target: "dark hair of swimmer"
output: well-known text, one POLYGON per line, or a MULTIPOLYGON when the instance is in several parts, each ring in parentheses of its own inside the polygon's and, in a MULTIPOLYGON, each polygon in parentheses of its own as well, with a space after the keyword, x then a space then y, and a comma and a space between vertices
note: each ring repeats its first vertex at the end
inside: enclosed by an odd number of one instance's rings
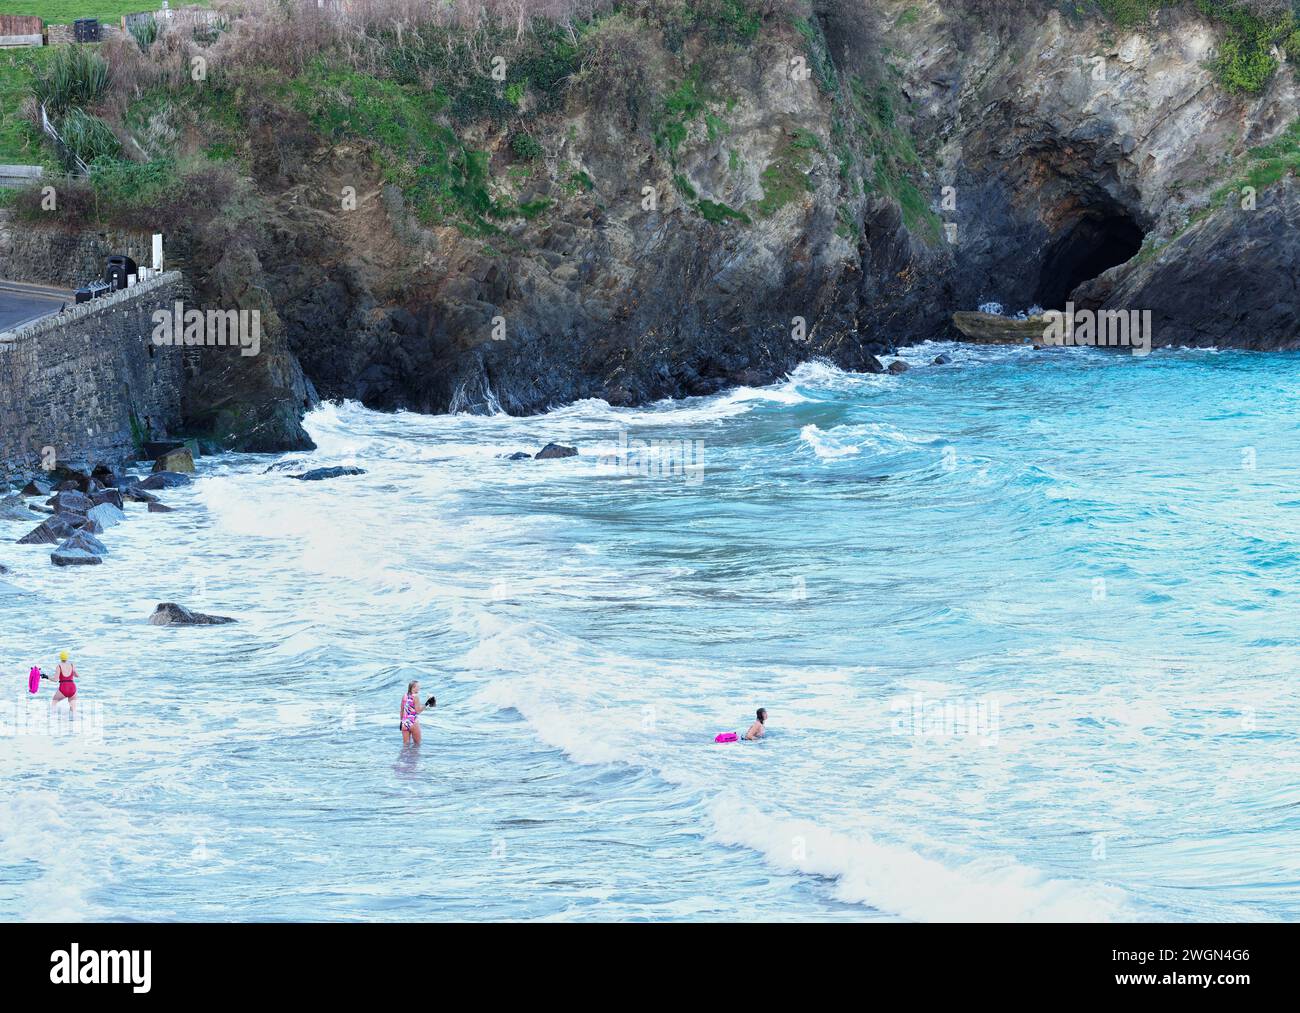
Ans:
POLYGON ((767 712, 765 708, 759 708, 756 713, 757 720, 761 723, 765 723, 767 716, 767 712))

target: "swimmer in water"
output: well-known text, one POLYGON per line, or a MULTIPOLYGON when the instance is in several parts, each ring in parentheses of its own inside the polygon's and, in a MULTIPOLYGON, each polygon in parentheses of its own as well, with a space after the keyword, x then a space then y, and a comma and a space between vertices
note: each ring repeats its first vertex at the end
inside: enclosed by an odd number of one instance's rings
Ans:
POLYGON ((753 741, 762 737, 765 732, 765 725, 768 715, 765 708, 759 708, 756 713, 756 719, 744 735, 743 738, 749 741, 753 741))
POLYGON ((58 682, 58 686, 51 703, 51 714, 59 702, 66 699, 69 703, 70 714, 75 719, 76 707, 75 697, 77 690, 76 681, 77 675, 75 667, 69 660, 69 653, 65 650, 60 653, 60 660, 55 672, 58 682))
POLYGON ((413 681, 408 684, 407 693, 403 698, 400 710, 400 727, 402 732, 404 746, 413 742, 416 746, 421 743, 421 731, 419 723, 419 715, 428 707, 436 706, 436 697, 430 696, 424 705, 419 702, 420 685, 418 681, 413 681))

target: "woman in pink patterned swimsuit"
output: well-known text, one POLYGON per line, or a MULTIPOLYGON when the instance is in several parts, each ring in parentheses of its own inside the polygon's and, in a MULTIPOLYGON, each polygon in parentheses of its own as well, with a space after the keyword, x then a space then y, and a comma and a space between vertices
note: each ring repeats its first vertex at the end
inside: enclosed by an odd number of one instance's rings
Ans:
MULTIPOLYGON (((426 704, 421 704, 419 699, 420 685, 418 681, 413 681, 408 684, 407 693, 403 698, 400 710, 400 725, 403 737, 403 744, 408 745, 413 741, 418 746, 421 741, 421 731, 419 723, 419 716, 425 708, 426 704)), ((431 696, 427 702, 428 707, 435 705, 435 699, 431 696)))

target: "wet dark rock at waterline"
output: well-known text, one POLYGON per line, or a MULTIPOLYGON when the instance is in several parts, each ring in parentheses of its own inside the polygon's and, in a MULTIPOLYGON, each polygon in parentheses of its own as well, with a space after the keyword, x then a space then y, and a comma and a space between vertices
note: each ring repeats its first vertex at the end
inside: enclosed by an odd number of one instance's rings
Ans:
POLYGON ((165 602, 158 604, 155 611, 149 618, 149 623, 158 626, 185 626, 230 624, 237 621, 233 618, 196 613, 176 603, 165 602))
POLYGON ((25 505, 22 497, 17 494, 0 499, 0 520, 36 520, 36 515, 25 505))
POLYGON ((58 544, 82 527, 92 524, 86 517, 68 514, 55 514, 43 522, 26 535, 17 540, 17 544, 58 544))
POLYGON ((287 477, 302 481, 319 481, 342 477, 366 474, 365 470, 357 467, 349 467, 340 466, 315 469, 304 473, 287 475, 287 477))
POLYGON ((64 491, 56 494, 47 501, 47 505, 53 508, 59 513, 71 513, 85 515, 93 505, 89 496, 78 491, 64 491))
POLYGON ((20 491, 20 495, 27 497, 40 496, 49 496, 53 490, 52 484, 41 479, 34 478, 30 481, 20 491))
POLYGON ((62 553, 77 550, 84 551, 99 556, 107 555, 108 551, 106 546, 90 532, 84 528, 72 533, 59 547, 57 552, 62 553))
POLYGON ((173 488, 190 484, 192 480, 188 475, 174 472, 160 471, 152 474, 132 486, 133 488, 152 491, 160 489, 173 488))
POLYGON ((566 446, 554 443, 548 443, 545 447, 534 456, 534 460, 545 460, 566 458, 578 455, 578 451, 575 447, 566 446))
POLYGON ((125 520, 125 515, 123 511, 110 503, 105 503, 92 507, 87 513, 87 518, 95 523, 102 529, 113 527, 125 520))
POLYGON ((101 557, 82 549, 76 548, 60 548, 51 554, 51 561, 54 566, 65 567, 91 565, 100 565, 103 561, 101 557))

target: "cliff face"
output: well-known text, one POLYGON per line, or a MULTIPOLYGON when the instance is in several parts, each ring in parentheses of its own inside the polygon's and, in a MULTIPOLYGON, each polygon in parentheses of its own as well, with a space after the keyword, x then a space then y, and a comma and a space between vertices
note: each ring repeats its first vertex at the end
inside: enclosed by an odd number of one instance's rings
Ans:
MULTIPOLYGON (((185 400, 192 425, 249 450, 303 444, 297 413, 316 396, 358 398, 372 407, 529 413, 586 396, 624 405, 769 381, 815 355, 850 369, 879 369, 873 355, 916 340, 952 336, 950 314, 994 300, 1010 310, 1078 304, 1156 311, 1155 343, 1290 347, 1298 342, 1294 313, 1296 76, 1285 65, 1249 94, 1229 89, 1215 63, 1227 29, 1189 4, 1160 10, 1129 29, 1043 0, 889 0, 761 8, 720 0, 690 8, 654 3, 614 10, 572 32, 543 33, 532 49, 503 35, 513 68, 502 81, 487 78, 490 46, 449 75, 444 62, 460 43, 376 35, 379 55, 361 70, 302 61, 288 85, 246 74, 215 80, 237 121, 228 136, 245 172, 237 216, 219 206, 178 227, 174 246, 201 301, 222 307, 259 307, 271 326, 261 362, 204 359, 185 400)), ((214 65, 236 61, 239 31, 213 49, 214 65)))
POLYGON ((1157 344, 1206 343, 1261 348, 1291 346, 1298 325, 1257 297, 1231 308, 1232 299, 1190 298, 1187 284, 1160 291, 1174 273, 1152 274, 1153 257, 1194 220, 1200 222, 1196 242, 1181 242, 1161 255, 1162 265, 1180 261, 1176 274, 1227 295, 1236 288, 1229 278, 1248 264, 1264 288, 1273 283, 1291 291, 1296 245, 1277 224, 1288 217, 1288 187, 1260 188, 1254 206, 1243 208, 1240 191, 1272 153, 1278 174, 1296 171, 1294 141, 1274 153, 1258 151, 1296 121, 1298 93, 1295 74, 1283 67, 1257 96, 1234 94, 1222 86, 1213 65, 1224 38, 1223 29, 1188 9, 1166 9, 1142 27, 1121 30, 1103 21, 1072 21, 1056 11, 995 32, 972 31, 971 18, 938 3, 912 4, 917 19, 888 33, 905 73, 904 89, 916 102, 915 130, 937 140, 937 183, 952 186, 955 207, 944 215, 956 227, 947 273, 956 310, 995 300, 1010 309, 1060 307, 1072 296, 1087 305, 1138 310, 1164 306, 1155 335, 1157 344))
POLYGON ((1213 196, 1251 162, 1250 150, 1282 132, 1295 116, 1297 87, 1284 67, 1259 96, 1232 94, 1211 68, 1223 30, 1192 10, 1171 9, 1130 30, 1032 3, 1000 21, 978 5, 876 1, 861 7, 816 10, 805 23, 768 18, 753 40, 721 45, 699 33, 673 48, 653 22, 627 20, 643 101, 629 102, 630 86, 605 78, 571 83, 558 110, 541 117, 541 154, 526 162, 511 152, 511 133, 486 122, 470 128, 521 205, 547 203, 538 217, 515 220, 488 242, 449 227, 416 226, 397 188, 376 178, 357 145, 309 155, 289 176, 284 247, 261 259, 293 347, 323 395, 355 397, 377 407, 528 412, 585 396, 622 404, 771 380, 802 359, 822 355, 849 369, 873 368, 871 355, 914 340, 950 335, 950 313, 994 300, 1010 309, 1062 306, 1075 290, 1083 303, 1140 309, 1162 306, 1156 344, 1213 343, 1276 348, 1294 341, 1295 320, 1274 308, 1246 314, 1187 297, 1145 256, 1185 228, 1192 214, 1213 219, 1177 245, 1179 274, 1212 287, 1246 257, 1256 272, 1284 278, 1296 249, 1270 208, 1286 188, 1261 193, 1257 218, 1213 196), (333 195, 360 177, 358 210, 341 212, 333 195), (1109 270, 1105 292, 1083 284, 1109 270), (791 72, 801 58, 811 75, 791 72))
POLYGON ((493 198, 529 212, 501 221, 489 235, 467 234, 461 223, 419 224, 399 187, 379 179, 353 138, 344 146, 313 150, 277 174, 276 225, 258 259, 293 348, 323 397, 356 397, 373 406, 439 411, 504 409, 523 414, 587 396, 622 404, 715 391, 729 385, 769 381, 812 355, 825 356, 849 369, 873 368, 871 353, 889 348, 887 334, 870 334, 858 322, 865 298, 864 257, 874 246, 889 277, 913 262, 912 248, 927 245, 910 236, 892 204, 873 211, 876 231, 864 242, 859 226, 870 204, 860 180, 872 167, 861 138, 836 139, 837 109, 844 115, 840 133, 856 129, 847 80, 826 63, 821 78, 798 70, 825 52, 819 28, 813 46, 789 21, 772 23, 742 45, 693 34, 668 50, 662 32, 646 20, 620 16, 607 30, 616 34, 638 82, 619 81, 627 67, 573 81, 560 107, 532 122, 539 149, 526 158, 512 150, 517 133, 492 122, 470 123, 466 131, 486 157, 493 198), (337 196, 350 185, 358 192, 355 210, 343 210, 337 196))

